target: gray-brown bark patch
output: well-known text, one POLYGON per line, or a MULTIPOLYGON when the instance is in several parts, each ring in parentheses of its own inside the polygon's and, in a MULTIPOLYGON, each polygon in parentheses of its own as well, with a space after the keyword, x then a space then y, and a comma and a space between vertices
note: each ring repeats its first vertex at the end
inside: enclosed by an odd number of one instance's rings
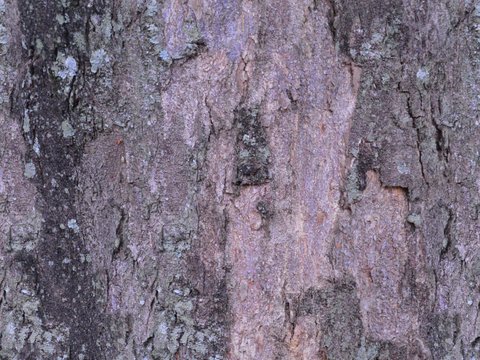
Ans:
POLYGON ((267 142, 265 131, 262 125, 260 116, 257 109, 251 109, 241 108, 235 111, 235 125, 238 132, 236 142, 236 176, 235 183, 238 185, 259 185, 268 181, 270 177, 269 171, 270 153, 267 142))

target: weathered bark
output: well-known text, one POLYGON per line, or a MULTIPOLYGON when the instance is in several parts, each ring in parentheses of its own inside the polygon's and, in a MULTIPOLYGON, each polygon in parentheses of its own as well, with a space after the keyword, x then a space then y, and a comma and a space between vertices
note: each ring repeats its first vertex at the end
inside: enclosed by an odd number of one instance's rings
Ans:
POLYGON ((249 0, 0 0, 0 359, 479 359, 480 351, 478 313, 480 308, 479 195, 479 91, 480 5, 468 0, 304 0, 253 1, 249 0))

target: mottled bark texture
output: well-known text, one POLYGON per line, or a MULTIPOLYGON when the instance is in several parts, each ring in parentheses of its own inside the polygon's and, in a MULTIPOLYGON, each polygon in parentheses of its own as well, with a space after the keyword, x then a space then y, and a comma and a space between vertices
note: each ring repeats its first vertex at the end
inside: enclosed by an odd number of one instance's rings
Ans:
POLYGON ((0 0, 0 359, 361 359, 480 359, 480 251, 479 245, 480 176, 480 5, 470 0, 15 0, 0 0))

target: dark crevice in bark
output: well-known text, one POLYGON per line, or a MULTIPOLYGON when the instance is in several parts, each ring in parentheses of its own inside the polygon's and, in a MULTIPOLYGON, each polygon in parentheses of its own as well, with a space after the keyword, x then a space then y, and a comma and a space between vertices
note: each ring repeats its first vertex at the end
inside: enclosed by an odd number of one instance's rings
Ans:
POLYGON ((453 228, 452 228, 455 220, 454 215, 452 209, 449 208, 447 209, 448 213, 448 217, 447 222, 443 231, 445 242, 443 246, 442 247, 440 254, 440 260, 443 260, 451 250, 454 242, 453 235, 453 228))

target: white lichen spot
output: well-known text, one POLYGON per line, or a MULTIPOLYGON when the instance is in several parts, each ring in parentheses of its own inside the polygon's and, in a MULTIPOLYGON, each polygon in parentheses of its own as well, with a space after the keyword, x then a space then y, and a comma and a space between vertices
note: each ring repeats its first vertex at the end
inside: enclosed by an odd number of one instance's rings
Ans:
POLYGON ((71 261, 72 260, 68 258, 64 258, 62 262, 64 264, 69 264, 71 261))
POLYGON ((40 39, 36 39, 35 42, 36 51, 39 53, 43 50, 44 46, 42 41, 40 39))
POLYGON ((412 224, 418 227, 422 224, 422 219, 420 215, 418 214, 412 213, 414 214, 410 214, 407 218, 407 221, 412 224))
POLYGON ((476 17, 480 17, 480 4, 477 4, 474 9, 474 16, 476 17))
POLYGON ((178 289, 174 289, 173 292, 175 294, 179 296, 183 296, 183 292, 182 291, 178 289))
POLYGON ((58 72, 57 76, 63 79, 75 77, 78 69, 76 60, 73 57, 69 56, 65 59, 64 64, 64 68, 58 72))
POLYGON ((77 223, 76 219, 69 219, 67 223, 68 228, 71 229, 76 233, 80 232, 79 231, 79 227, 77 223))
POLYGON ((69 20, 68 15, 62 16, 64 15, 58 14, 57 14, 55 18, 56 18, 57 22, 61 25, 62 25, 69 22, 69 20))
POLYGON ((37 137, 35 137, 35 142, 34 140, 33 148, 34 152, 38 155, 40 154, 40 145, 37 137))
POLYGON ((63 137, 67 138, 72 137, 75 135, 75 130, 72 126, 68 120, 64 120, 61 125, 62 127, 63 137))
POLYGON ((93 52, 90 58, 91 68, 92 73, 97 73, 99 69, 108 63, 109 63, 110 59, 107 53, 104 49, 98 49, 93 52))
POLYGON ((168 325, 164 322, 163 322, 159 325, 158 329, 158 332, 163 335, 169 334, 168 333, 168 325))
POLYGON ((401 174, 405 175, 410 173, 410 169, 409 168, 405 163, 400 163, 402 164, 397 165, 397 171, 401 174))
POLYGON ((11 335, 14 335, 16 332, 16 328, 14 323, 11 322, 7 324, 6 328, 6 332, 11 335))
POLYGON ((27 110, 24 111, 23 126, 23 130, 26 134, 27 133, 30 131, 30 120, 29 115, 27 110))
POLYGON ((428 80, 429 74, 428 70, 424 68, 421 68, 417 71, 416 76, 419 81, 420 81, 424 82, 428 80))
POLYGON ((6 28, 2 25, 0 23, 0 45, 7 45, 8 41, 8 34, 6 28))
POLYGON ((147 6, 146 16, 154 16, 158 14, 158 5, 156 0, 150 0, 147 6))
POLYGON ((160 51, 159 56, 161 60, 170 65, 173 61, 172 58, 169 53, 165 48, 164 50, 160 51))
POLYGON ((24 176, 30 179, 34 177, 36 174, 36 169, 34 164, 31 161, 25 164, 24 172, 24 176))

